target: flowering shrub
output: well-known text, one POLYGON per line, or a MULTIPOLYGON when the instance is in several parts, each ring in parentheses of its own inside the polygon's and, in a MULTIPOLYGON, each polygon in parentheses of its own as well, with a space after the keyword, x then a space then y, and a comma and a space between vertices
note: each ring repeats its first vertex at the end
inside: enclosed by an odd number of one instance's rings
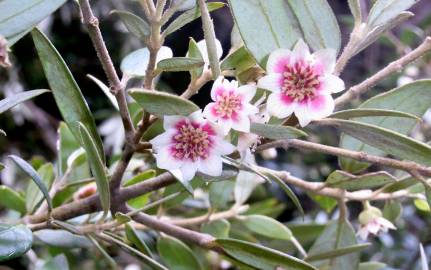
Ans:
MULTIPOLYGON (((349 61, 381 36, 413 15, 407 11, 417 0, 376 0, 369 10, 358 0, 348 0, 353 19, 353 28, 348 42, 342 48, 338 22, 326 0, 230 0, 225 3, 200 0, 141 0, 133 3, 145 16, 122 10, 112 10, 112 16, 122 22, 129 34, 138 37, 143 47, 125 56, 117 72, 89 1, 79 0, 77 5, 106 77, 106 81, 89 76, 105 94, 116 111, 97 127, 94 115, 67 65, 55 46, 37 25, 67 1, 63 0, 2 0, 0 4, 0 69, 7 70, 17 65, 13 56, 14 44, 27 34, 31 36, 50 89, 31 90, 5 96, 0 102, 0 114, 39 95, 52 95, 63 118, 55 138, 56 159, 46 163, 27 160, 11 152, 0 170, 20 169, 11 182, 0 186, 0 204, 5 210, 0 226, 0 261, 7 263, 15 258, 31 269, 69 269, 89 266, 72 258, 82 251, 91 251, 81 256, 91 260, 91 268, 133 269, 131 263, 138 263, 142 269, 215 269, 357 270, 386 268, 385 262, 369 261, 360 255, 371 247, 370 238, 395 231, 402 207, 397 201, 412 198, 417 207, 428 211, 431 200, 431 145, 409 135, 431 106, 431 79, 417 80, 404 76, 399 87, 372 97, 359 104, 358 99, 379 83, 431 51, 431 37, 426 37, 422 44, 366 79, 352 86, 344 82, 342 73, 349 61), (316 182, 301 178, 294 171, 277 170, 258 161, 276 159, 277 148, 299 149, 304 160, 313 152, 339 157, 339 170, 329 171, 326 179, 316 182), (187 54, 178 57, 164 44, 167 36, 194 20, 202 20, 203 41, 189 40, 187 54), (222 8, 229 9, 235 23, 232 33, 232 46, 224 58, 221 44, 216 37, 210 12, 222 8), (189 72, 190 84, 180 96, 160 90, 160 73, 189 72), (283 223, 276 219, 286 205, 274 198, 264 200, 270 185, 285 194, 296 208, 292 213, 295 222, 283 223), (297 192, 306 192, 327 214, 323 224, 317 224, 318 215, 302 205, 297 192), (189 99, 200 91, 212 100, 202 109, 189 99), (341 134, 338 145, 329 145, 320 136, 325 132, 331 132, 331 137, 341 134), (362 209, 359 214, 352 202, 359 202, 362 209), (204 85, 211 85, 211 92, 204 93, 204 85)), ((425 249, 420 247, 422 269, 428 269, 425 249)), ((0 126, 1 136, 7 136, 7 127, 0 126)))

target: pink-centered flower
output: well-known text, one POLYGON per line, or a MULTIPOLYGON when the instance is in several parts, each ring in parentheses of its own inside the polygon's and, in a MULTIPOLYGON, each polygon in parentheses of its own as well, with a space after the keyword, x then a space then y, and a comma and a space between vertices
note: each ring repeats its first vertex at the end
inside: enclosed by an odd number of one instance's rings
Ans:
POLYGON ((169 170, 174 176, 180 180, 185 181, 191 180, 198 171, 211 176, 219 176, 222 172, 222 161, 221 156, 232 153, 236 148, 225 140, 221 129, 217 126, 204 119, 201 111, 196 111, 187 117, 183 116, 164 116, 164 125, 165 132, 151 140, 158 168, 169 170))
POLYGON ((344 82, 338 77, 332 74, 334 70, 336 58, 336 54, 334 50, 330 49, 323 49, 311 54, 307 45, 301 40, 299 40, 292 51, 287 49, 278 49, 270 54, 266 67, 267 75, 261 78, 258 82, 258 87, 268 90, 272 92, 268 98, 267 103, 267 110, 273 116, 280 118, 285 118, 294 113, 298 119, 301 126, 305 126, 313 120, 321 119, 330 115, 334 109, 334 101, 331 94, 339 92, 345 89, 344 82))
POLYGON ((227 80, 220 76, 214 83, 211 92, 211 97, 214 102, 210 103, 205 107, 203 115, 210 121, 220 125, 223 129, 225 135, 232 129, 243 132, 250 132, 250 117, 258 112, 258 108, 250 104, 250 103, 256 92, 257 87, 253 84, 249 84, 241 86, 238 86, 238 82, 234 80, 230 81, 227 80))
POLYGON ((377 236, 381 231, 386 233, 389 229, 396 230, 396 228, 393 223, 383 217, 381 211, 375 207, 370 206, 360 213, 359 217, 359 221, 361 225, 360 229, 358 231, 359 236, 362 240, 366 240, 370 234, 377 236))

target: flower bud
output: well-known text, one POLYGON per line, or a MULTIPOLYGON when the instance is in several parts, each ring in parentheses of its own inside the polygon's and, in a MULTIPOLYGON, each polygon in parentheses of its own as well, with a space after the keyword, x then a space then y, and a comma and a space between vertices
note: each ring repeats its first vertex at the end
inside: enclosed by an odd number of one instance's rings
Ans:
POLYGON ((7 41, 4 37, 0 35, 0 66, 7 68, 11 66, 8 55, 8 50, 7 41))

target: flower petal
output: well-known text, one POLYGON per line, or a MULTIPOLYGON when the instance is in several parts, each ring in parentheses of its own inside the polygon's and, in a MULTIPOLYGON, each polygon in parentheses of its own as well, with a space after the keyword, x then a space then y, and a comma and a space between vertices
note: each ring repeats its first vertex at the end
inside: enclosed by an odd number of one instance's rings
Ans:
POLYGON ((299 39, 297 43, 295 45, 293 51, 294 59, 295 57, 294 62, 299 61, 305 61, 309 59, 310 59, 311 56, 309 48, 307 44, 301 39, 299 39))
POLYGON ((217 92, 219 91, 223 91, 225 89, 224 84, 224 78, 223 76, 219 76, 214 82, 211 91, 211 97, 213 101, 216 101, 217 96, 217 92))
POLYGON ((252 100, 256 93, 257 88, 256 84, 246 84, 248 85, 239 86, 241 87, 237 88, 237 92, 242 95, 243 95, 244 99, 244 102, 249 102, 252 100))
POLYGON ((281 93, 273 93, 268 97, 267 104, 267 110, 269 114, 278 118, 285 118, 291 115, 295 109, 297 105, 295 102, 289 102, 289 100, 283 100, 283 96, 284 98, 286 96, 281 93))
POLYGON ((163 127, 165 131, 175 128, 175 125, 180 121, 187 118, 181 116, 175 115, 169 116, 171 115, 165 115, 163 119, 163 127))
POLYGON ((250 120, 247 114, 243 113, 239 113, 237 119, 234 119, 232 122, 232 129, 243 132, 250 132, 250 120))
MULTIPOLYGON (((209 66, 209 58, 207 49, 207 45, 205 39, 202 40, 198 42, 197 41, 197 46, 201 53, 203 59, 207 66, 208 64, 209 66)), ((217 39, 215 39, 216 45, 217 55, 219 59, 220 59, 223 53, 223 49, 221 44, 219 40, 217 39)))
POLYGON ((290 60, 292 56, 292 52, 290 50, 286 49, 277 49, 271 53, 268 59, 266 67, 266 70, 268 74, 277 73, 282 73, 287 65, 290 63, 290 60))
POLYGON ((281 90, 281 82, 283 78, 282 74, 277 73, 273 73, 268 75, 267 75, 259 79, 258 83, 258 87, 264 89, 274 92, 280 92, 281 90))
POLYGON ((222 173, 222 160, 220 156, 218 155, 212 155, 205 160, 201 160, 199 166, 198 170, 203 173, 212 176, 220 176, 222 173))
POLYGON ((358 231, 358 235, 361 239, 365 241, 368 237, 369 233, 367 229, 365 228, 367 227, 361 227, 358 231))
POLYGON ((183 163, 183 161, 176 159, 172 156, 172 153, 169 146, 167 146, 157 150, 157 153, 155 154, 157 166, 159 168, 169 170, 177 169, 181 167, 183 163))
POLYGON ((334 111, 335 103, 331 95, 320 95, 313 98, 313 100, 310 100, 307 105, 308 111, 308 117, 312 120, 317 120, 322 119, 330 115, 334 111))
POLYGON ((195 175, 197 171, 199 164, 199 162, 184 162, 180 169, 182 178, 178 177, 181 180, 188 181, 192 179, 195 175))
POLYGON ((172 144, 172 139, 176 132, 174 129, 168 129, 167 131, 157 136, 151 140, 150 141, 151 145, 152 144, 153 149, 158 149, 162 147, 166 147, 167 145, 172 144))
POLYGON ((332 74, 325 74, 322 79, 322 81, 323 85, 321 86, 325 89, 323 91, 327 93, 337 93, 342 91, 345 90, 345 85, 343 80, 337 76, 336 76, 332 74))
POLYGON ((189 115, 189 118, 193 121, 201 123, 205 121, 202 115, 202 111, 200 110, 198 110, 194 112, 189 115))
POLYGON ((305 127, 307 125, 313 120, 309 112, 308 106, 307 103, 298 103, 297 106, 294 111, 295 115, 297 118, 301 127, 305 127))
POLYGON ((218 139, 218 137, 214 143, 214 150, 213 148, 214 153, 210 153, 213 154, 226 155, 230 154, 236 150, 235 146, 228 142, 222 139, 218 139))
POLYGON ((385 228, 389 229, 396 230, 396 228, 394 224, 388 220, 384 218, 380 217, 378 218, 377 219, 379 224, 385 228))
POLYGON ((326 73, 331 73, 334 71, 336 60, 336 51, 332 49, 322 49, 317 51, 313 54, 313 55, 315 59, 315 64, 322 68, 322 70, 326 73))

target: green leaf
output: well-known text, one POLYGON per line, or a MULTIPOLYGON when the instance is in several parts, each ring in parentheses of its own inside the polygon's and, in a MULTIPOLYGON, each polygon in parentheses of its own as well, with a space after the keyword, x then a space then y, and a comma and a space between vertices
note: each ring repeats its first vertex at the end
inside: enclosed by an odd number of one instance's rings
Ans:
POLYGON ((359 244, 336 249, 318 254, 312 255, 305 258, 306 261, 316 261, 330 259, 342 256, 353 253, 356 253, 361 251, 371 246, 371 244, 369 243, 365 243, 363 244, 359 244))
POLYGON ((328 119, 321 122, 334 127, 367 144, 377 148, 387 153, 400 158, 416 162, 429 166, 431 165, 431 146, 428 145, 391 130, 374 125, 348 120, 342 120, 328 119))
POLYGON ((93 244, 96 248, 103 256, 108 263, 111 269, 118 269, 117 264, 115 261, 106 251, 100 244, 99 242, 90 235, 86 235, 87 237, 93 244))
POLYGON ((337 170, 330 174, 326 180, 326 186, 339 188, 349 190, 347 191, 352 191, 364 189, 372 189, 380 187, 386 184, 393 183, 397 181, 393 176, 388 173, 384 171, 376 172, 360 175, 353 175, 346 172, 337 170))
POLYGON ((40 242, 47 246, 61 248, 69 249, 74 248, 87 248, 92 246, 91 242, 86 238, 82 236, 74 234, 68 231, 64 230, 45 229, 34 232, 35 241, 40 242))
POLYGON ((124 24, 130 33, 131 33, 146 43, 146 39, 150 34, 151 29, 147 22, 138 16, 130 12, 126 11, 117 10, 113 10, 110 14, 115 14, 119 16, 121 20, 124 24))
POLYGON ((41 266, 38 270, 69 270, 69 265, 66 257, 64 254, 60 254, 50 259, 41 266))
POLYGON ((348 119, 352 118, 365 117, 379 117, 383 116, 396 117, 409 118, 414 119, 417 121, 421 121, 420 117, 416 116, 416 115, 399 111, 392 110, 376 109, 352 109, 348 110, 338 111, 329 116, 329 118, 348 119))
POLYGON ((338 52, 341 46, 341 33, 335 16, 331 8, 326 0, 287 0, 301 27, 304 34, 305 41, 315 50, 327 48, 331 48, 338 52))
MULTIPOLYGON (((172 194, 179 192, 183 193, 170 200, 163 203, 163 208, 167 209, 173 207, 181 205, 181 203, 192 195, 187 189, 183 184, 178 181, 178 183, 171 185, 166 188, 164 192, 163 197, 166 197, 172 194), (187 190, 189 192, 182 192, 183 190, 187 190)), ((191 189, 194 189, 203 186, 205 182, 202 178, 201 176, 195 176, 190 182, 191 189)))
POLYGON ((408 9, 415 4, 419 0, 377 0, 371 9, 367 20, 367 24, 370 29, 387 23, 396 17, 402 12, 408 9))
MULTIPOLYGON (((357 243, 355 232, 352 227, 348 222, 339 223, 338 221, 334 221, 327 224, 325 229, 313 245, 309 251, 308 254, 309 257, 320 254, 347 247, 356 245, 357 243)), ((329 269, 334 270, 357 270, 359 263, 359 253, 352 253, 330 260, 315 261, 313 264, 317 267, 322 268, 329 265, 330 261, 332 263, 329 269)))
POLYGON ((228 70, 235 69, 237 73, 240 73, 254 66, 256 63, 255 59, 253 58, 244 46, 241 47, 230 54, 221 62, 220 66, 221 70, 228 70))
MULTIPOLYGON (((125 187, 133 185, 141 182, 154 177, 156 176, 156 171, 154 170, 148 170, 141 173, 126 181, 123 186, 125 187)), ((127 204, 132 207, 137 209, 141 208, 147 204, 149 197, 150 194, 145 194, 131 199, 127 201, 127 204)))
POLYGON ((236 182, 232 181, 226 180, 227 181, 223 181, 211 182, 209 188, 209 200, 212 207, 216 209, 223 209, 228 207, 229 202, 233 201, 234 198, 233 194, 235 183, 236 182))
POLYGON ((5 224, 0 224, 0 262, 10 260, 21 256, 27 252, 31 248, 33 240, 32 231, 22 224, 14 226, 5 224))
POLYGON ((22 37, 46 17, 48 16, 56 10, 66 2, 66 0, 22 0, 18 1, 14 0, 2 0, 0 3, 0 10, 2 11, 0 14, 0 35, 8 39, 8 45, 11 46, 22 37))
POLYGON ((59 142, 58 160, 61 173, 61 176, 67 169, 67 161, 70 155, 80 148, 80 145, 68 127, 64 122, 60 122, 58 130, 59 142))
POLYGON ((86 128, 91 136, 91 139, 96 146, 99 157, 105 162, 105 159, 103 147, 101 139, 97 132, 97 127, 86 102, 76 82, 61 56, 44 34, 37 29, 32 31, 32 36, 48 81, 59 109, 66 123, 78 142, 81 142, 80 133, 78 125, 80 121, 86 128))
POLYGON ((408 177, 402 180, 389 184, 383 188, 382 192, 389 193, 395 192, 401 190, 406 189, 418 183, 419 180, 413 177, 408 177))
POLYGON ((264 67, 266 63, 268 55, 273 51, 279 48, 291 48, 301 36, 301 32, 297 21, 289 7, 287 1, 283 0, 229 0, 228 3, 237 26, 246 47, 261 66, 264 67))
MULTIPOLYGON (((204 61, 203 57, 196 42, 193 38, 190 38, 188 50, 187 55, 187 57, 189 57, 201 60, 202 61, 204 61)), ((194 80, 198 78, 202 75, 204 68, 204 66, 200 66, 202 67, 198 67, 191 70, 190 71, 191 76, 192 80, 194 80)))
POLYGON ((386 264, 378 262, 367 262, 363 263, 360 263, 358 269, 359 270, 381 270, 386 267, 386 264))
POLYGON ((157 70, 160 72, 164 71, 173 72, 185 71, 189 71, 194 69, 203 67, 204 63, 205 62, 201 59, 196 58, 178 57, 172 57, 174 58, 170 58, 162 60, 157 64, 157 70))
MULTIPOLYGON (((35 183, 35 182, 31 181, 27 186, 26 195, 26 208, 28 213, 33 213, 44 197, 43 194, 35 183)), ((46 186, 49 191, 55 179, 54 168, 53 164, 47 163, 40 167, 37 171, 38 175, 40 176, 42 180, 44 185, 46 186)))
POLYGON ((265 138, 276 140, 283 139, 292 139, 307 136, 307 133, 306 133, 301 130, 288 126, 274 125, 268 124, 252 123, 250 131, 255 134, 256 134, 265 138))
POLYGON ((127 223, 131 221, 131 217, 125 214, 120 212, 116 212, 115 214, 115 218, 116 222, 120 223, 118 224, 123 224, 127 223))
POLYGON ((362 22, 362 14, 360 0, 348 0, 349 7, 354 18, 356 22, 362 22))
POLYGON ((182 98, 178 96, 162 92, 140 89, 135 88, 130 90, 129 91, 130 95, 148 112, 152 114, 159 116, 168 115, 180 115, 187 116, 196 111, 199 110, 199 107, 190 101, 182 98))
POLYGON ((226 220, 225 219, 221 219, 219 220, 215 220, 208 223, 203 224, 201 227, 201 232, 209 234, 217 238, 225 238, 229 237, 229 232, 231 227, 230 223, 226 220))
POLYGON ((111 92, 108 86, 103 83, 102 81, 95 77, 89 74, 86 76, 99 86, 99 88, 103 91, 106 96, 110 101, 114 108, 118 111, 120 110, 119 107, 118 103, 115 97, 111 92))
POLYGON ((330 213, 337 205, 337 200, 336 200, 333 198, 321 195, 317 195, 313 193, 308 193, 309 196, 323 209, 328 213, 330 213))
POLYGON ((3 207, 17 211, 22 214, 25 214, 26 212, 25 200, 22 196, 22 195, 8 187, 1 184, 0 189, 0 205, 3 207))
POLYGON ((421 211, 427 212, 431 212, 431 209, 429 205, 426 200, 419 199, 415 199, 417 200, 414 200, 414 203, 415 207, 421 211))
POLYGON ((390 200, 392 201, 386 201, 383 210, 383 217, 388 220, 394 223, 395 222, 399 219, 402 213, 402 206, 400 202, 390 200))
MULTIPOLYGON (((420 80, 400 87, 388 92, 376 96, 364 102, 360 107, 362 109, 375 109, 396 110, 422 117, 431 105, 431 80, 420 80)), ((390 117, 386 116, 384 117, 365 117, 354 120, 361 122, 374 125, 392 130, 405 135, 409 133, 418 122, 408 118, 390 117)), ((368 145, 350 136, 342 135, 340 146, 347 149, 365 152, 369 154, 382 156, 386 153, 376 148, 368 145)), ((345 158, 341 158, 340 163, 343 170, 355 173, 367 168, 369 164, 360 162, 345 158)))
POLYGON ((110 198, 109 181, 106 175, 107 174, 106 167, 99 154, 96 146, 89 132, 83 124, 79 122, 78 124, 82 142, 83 142, 83 146, 86 151, 91 170, 96 182, 98 194, 99 194, 101 205, 105 215, 107 215, 110 209, 110 198))
POLYGON ((151 257, 153 257, 153 255, 151 251, 145 242, 138 234, 134 228, 129 224, 126 224, 125 227, 125 233, 128 240, 141 252, 151 257))
POLYGON ((316 270, 318 269, 309 264, 296 258, 276 250, 255 244, 243 241, 232 239, 217 239, 215 242, 222 247, 227 254, 237 260, 255 268, 265 270, 272 270, 280 268, 291 270, 316 270))
POLYGON ((22 92, 13 95, 0 101, 0 114, 5 112, 6 111, 23 102, 45 93, 49 92, 49 90, 42 89, 40 90, 34 90, 22 92))
POLYGON ((51 210, 52 208, 52 201, 47 188, 44 183, 43 179, 41 177, 34 169, 31 165, 19 157, 12 155, 8 157, 11 158, 17 166, 31 178, 37 186, 42 193, 46 200, 48 205, 48 209, 51 210))
POLYGON ((174 270, 201 270, 202 268, 198 260, 193 253, 191 249, 179 240, 168 236, 160 238, 157 243, 157 249, 163 262, 167 265, 169 269, 174 270))
MULTIPOLYGON (((6 166, 2 163, 0 163, 0 171, 2 171, 5 167, 6 166)), ((1 132, 3 130, 0 130, 0 134, 1 132)))
MULTIPOLYGON (((200 10, 198 6, 196 6, 196 8, 189 10, 185 12, 179 16, 172 22, 167 26, 163 33, 166 36, 176 31, 185 25, 197 19, 201 16, 200 10)), ((206 4, 209 12, 214 11, 221 8, 225 6, 225 4, 221 2, 211 2, 206 4)))
POLYGON ((276 239, 287 240, 291 240, 292 234, 290 230, 284 225, 278 221, 272 218, 266 216, 260 215, 250 215, 244 217, 241 221, 248 229, 258 234, 271 238, 276 239))

